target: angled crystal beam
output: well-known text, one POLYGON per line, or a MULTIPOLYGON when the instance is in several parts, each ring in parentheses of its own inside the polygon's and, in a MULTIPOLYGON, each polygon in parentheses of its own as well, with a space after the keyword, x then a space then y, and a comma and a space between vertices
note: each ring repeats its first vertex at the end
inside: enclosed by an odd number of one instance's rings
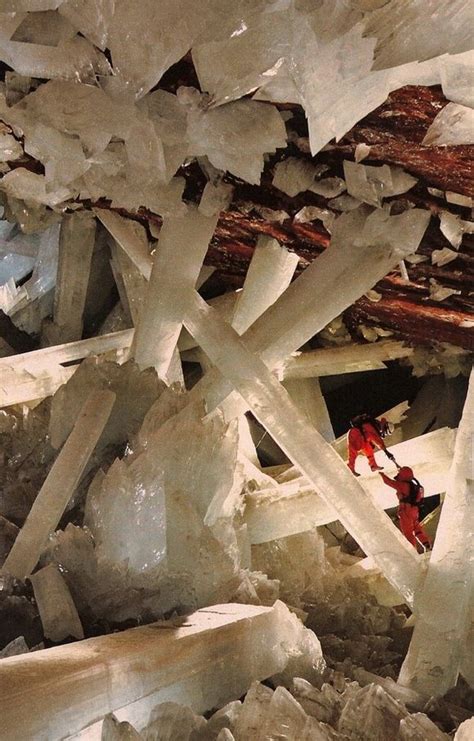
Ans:
POLYGON ((59 258, 54 301, 53 318, 57 335, 57 339, 63 342, 81 339, 82 331, 82 320, 86 297, 92 256, 95 239, 96 224, 93 215, 86 211, 80 211, 64 215, 61 226, 59 240, 59 258))
MULTIPOLYGON (((277 489, 260 490, 247 494, 244 518, 248 528, 250 541, 255 544, 293 535, 337 520, 338 516, 333 506, 322 498, 307 479, 299 474, 280 484, 277 489)), ((446 490, 454 450, 455 430, 444 428, 431 433, 390 447, 397 460, 413 467, 416 475, 424 486, 426 498, 442 493, 446 490)), ((378 475, 370 473, 367 466, 367 473, 357 480, 379 509, 390 509, 397 506, 397 498, 393 490, 386 486, 378 475)), ((385 468, 389 476, 393 476, 397 470, 391 464, 385 468)))
POLYGON ((232 321, 232 325, 239 335, 244 333, 263 312, 275 302, 286 289, 290 283, 299 260, 297 255, 289 252, 274 239, 262 235, 258 240, 247 273, 242 291, 238 297, 232 321))
MULTIPOLYGON (((281 296, 243 335, 247 348, 258 353, 271 370, 287 358, 380 280, 410 251, 416 251, 429 221, 429 214, 419 209, 412 209, 399 216, 389 217, 384 212, 376 211, 366 218, 364 214, 352 212, 336 220, 330 247, 311 264, 287 289, 281 296)), ((209 411, 221 404, 232 391, 232 385, 212 370, 192 390, 193 396, 204 396, 209 411)), ((242 413, 242 404, 234 413, 242 413)))
POLYGON ((192 705, 201 711, 223 705, 245 693, 252 681, 264 679, 284 669, 292 652, 301 654, 301 645, 308 632, 282 602, 277 602, 273 607, 233 604, 213 605, 176 620, 163 621, 25 655, 0 661, 0 700, 2 707, 2 739, 57 739, 71 736, 85 729, 85 735, 94 730, 94 723, 108 713, 118 711, 119 720, 128 720, 141 729, 146 725, 153 707, 169 699, 192 705), (60 691, 51 691, 52 676, 60 691))
POLYGON ((115 240, 122 248, 144 277, 148 280, 151 274, 153 262, 152 256, 150 255, 148 243, 145 230, 141 225, 134 221, 121 216, 113 211, 101 209, 94 209, 95 214, 106 228, 115 240))
POLYGON ((335 437, 325 399, 322 393, 318 378, 299 378, 285 380, 283 384, 294 403, 320 433, 327 442, 332 442, 335 437))
POLYGON ((284 379, 319 377, 323 376, 382 369, 387 368, 383 362, 413 355, 414 349, 401 342, 388 340, 381 342, 362 344, 352 343, 346 346, 324 348, 300 353, 295 356, 290 356, 283 364, 279 371, 280 376, 284 379))
POLYGON ((68 587, 59 570, 55 564, 49 564, 32 575, 30 577, 39 611, 45 637, 57 642, 61 641, 69 637, 84 639, 84 634, 81 622, 68 587))
POLYGON ((182 325, 182 318, 189 294, 194 290, 209 243, 217 223, 217 215, 210 217, 204 216, 195 208, 189 206, 184 216, 165 218, 160 233, 159 244, 155 256, 144 305, 134 339, 133 353, 139 368, 155 367, 160 378, 166 380, 172 358, 176 348, 182 325))
POLYGON ((115 394, 108 390, 92 392, 83 406, 71 432, 46 478, 2 568, 2 572, 23 579, 29 575, 36 565, 50 533, 56 528, 76 487, 109 417, 115 400, 115 394))
POLYGON ((249 350, 231 327, 221 320, 217 313, 195 292, 189 303, 184 320, 184 324, 219 370, 242 396, 255 416, 290 459, 308 479, 323 498, 333 506, 345 528, 352 534, 366 554, 372 556, 386 577, 401 594, 408 604, 412 604, 419 577, 417 554, 383 511, 379 509, 331 447, 295 407, 285 390, 268 369, 263 361, 249 350))
POLYGON ((147 280, 127 253, 116 244, 111 244, 111 248, 113 260, 113 267, 118 289, 120 294, 120 288, 115 275, 115 271, 117 271, 122 282, 130 315, 134 326, 137 326, 146 293, 147 280))
POLYGON ((133 337, 133 330, 124 330, 119 332, 55 346, 44 348, 26 353, 0 358, 0 408, 11 405, 31 401, 49 396, 55 393, 59 387, 69 379, 77 369, 78 365, 64 367, 62 363, 74 361, 93 355, 122 350, 129 348, 133 337))
POLYGON ((440 696, 456 685, 464 651, 473 650, 466 643, 470 626, 470 607, 471 591, 474 580, 474 474, 473 447, 474 423, 474 371, 472 371, 466 400, 456 439, 454 454, 445 498, 442 508, 435 541, 423 587, 415 602, 416 623, 408 652, 400 672, 398 683, 429 696, 440 696))

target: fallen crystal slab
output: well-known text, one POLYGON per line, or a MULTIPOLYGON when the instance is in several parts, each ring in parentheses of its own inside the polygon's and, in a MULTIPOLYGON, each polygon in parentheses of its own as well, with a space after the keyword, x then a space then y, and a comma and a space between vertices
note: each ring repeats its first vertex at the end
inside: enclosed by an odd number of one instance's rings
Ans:
POLYGON ((470 648, 466 643, 471 622, 470 607, 470 597, 473 575, 472 561, 474 552, 474 518, 472 440, 474 420, 474 373, 471 372, 469 387, 461 421, 459 425, 446 495, 443 503, 435 541, 425 581, 415 603, 416 624, 408 651, 400 672, 399 683, 428 696, 440 696, 456 685, 464 651, 470 652, 470 648))
POLYGON ((266 678, 285 669, 290 657, 303 656, 303 651, 316 676, 324 667, 319 642, 280 601, 272 607, 230 604, 212 606, 183 617, 21 656, 0 661, 1 697, 4 706, 3 731, 6 737, 59 738, 73 735, 84 729, 94 733, 94 722, 112 711, 121 722, 126 720, 139 730, 148 723, 151 710, 159 703, 171 699, 205 710, 221 706, 245 693, 252 681, 266 678), (66 689, 65 693, 50 693, 51 672, 66 689), (215 661, 217 654, 226 656, 226 662, 215 661), (20 692, 20 703, 9 700, 20 692), (28 712, 34 705, 39 712, 28 712))
POLYGON ((34 502, 26 521, 21 529, 9 554, 2 568, 2 572, 23 579, 31 573, 39 559, 48 537, 55 529, 74 491, 109 418, 116 395, 109 391, 92 392, 78 414, 71 432, 50 471, 34 502))
POLYGON ((39 611, 45 637, 57 642, 61 641, 69 637, 84 639, 84 634, 81 622, 67 585, 57 567, 52 563, 29 576, 33 587, 35 598, 39 611))
POLYGON ((232 328, 225 324, 211 308, 195 293, 193 301, 189 305, 184 323, 213 362, 243 397, 256 417, 290 459, 315 486, 323 498, 338 511, 339 519, 368 555, 372 556, 388 579, 400 592, 408 603, 412 604, 419 575, 416 553, 382 511, 378 509, 331 447, 294 407, 286 392, 270 372, 262 360, 249 351, 232 328))

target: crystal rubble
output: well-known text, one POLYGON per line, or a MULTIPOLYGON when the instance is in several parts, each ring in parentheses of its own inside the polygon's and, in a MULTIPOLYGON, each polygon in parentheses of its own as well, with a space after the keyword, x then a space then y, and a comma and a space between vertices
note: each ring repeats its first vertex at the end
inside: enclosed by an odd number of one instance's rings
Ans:
POLYGON ((383 198, 401 194, 409 190, 416 184, 417 179, 397 168, 391 168, 386 165, 379 167, 367 166, 346 160, 343 163, 346 184, 348 193, 359 200, 374 206, 381 206, 383 198))
MULTIPOLYGON (((246 495, 246 508, 244 514, 244 520, 247 525, 251 543, 260 543, 306 531, 338 519, 337 513, 331 503, 325 501, 315 490, 306 478, 295 472, 294 478, 279 484, 277 489, 257 490, 246 495)), ((435 496, 446 490, 447 480, 452 458, 455 432, 445 428, 390 447, 395 457, 414 468, 416 474, 423 483, 426 497, 435 496)), ((366 472, 358 480, 371 500, 381 509, 390 509, 396 506, 397 500, 393 492, 386 487, 378 476, 370 473, 367 465, 366 472)), ((395 471, 394 467, 387 467, 391 476, 395 471)))
POLYGON ((474 376, 471 371, 470 383, 461 421, 458 430, 448 486, 443 504, 435 542, 424 584, 415 601, 415 628, 408 652, 400 673, 399 683, 427 695, 440 696, 456 685, 463 651, 469 651, 466 641, 469 633, 470 613, 469 599, 472 586, 473 532, 472 467, 472 439, 474 416, 474 376))
POLYGON ((36 565, 49 536, 57 526, 107 422, 115 400, 115 394, 109 391, 93 391, 81 409, 71 432, 48 475, 35 500, 28 516, 2 568, 2 572, 22 579, 29 575, 36 565))
POLYGON ((47 328, 50 339, 54 335, 55 344, 82 339, 83 316, 95 238, 95 221, 92 215, 86 212, 77 212, 63 216, 59 239, 59 250, 58 271, 54 296, 53 325, 47 328))
MULTIPOLYGON (((266 365, 272 368, 285 359, 317 333, 390 270, 400 257, 416 250, 429 221, 429 214, 415 208, 398 216, 390 216, 384 211, 376 210, 367 217, 364 208, 341 216, 335 223, 331 247, 308 267, 302 275, 288 287, 284 294, 244 333, 243 338, 250 350, 259 352, 266 365), (340 289, 343 283, 346 287, 343 293, 340 289)), ((196 385, 193 394, 203 393, 209 409, 213 408, 232 392, 231 384, 218 379, 218 374, 208 373, 201 384, 196 385)), ((243 405, 239 401, 237 405, 241 414, 243 405)))
POLYGON ((205 608, 178 620, 158 623, 88 640, 84 642, 51 648, 39 654, 34 652, 20 658, 14 657, 0 661, 0 672, 5 680, 1 682, 4 704, 8 706, 7 698, 14 695, 20 685, 24 711, 17 704, 15 712, 5 712, 3 732, 6 738, 13 738, 21 732, 25 737, 54 738, 69 736, 87 728, 103 715, 114 712, 120 720, 126 720, 127 713, 135 713, 141 727, 147 724, 150 714, 149 704, 136 702, 144 698, 148 699, 162 690, 200 675, 204 679, 202 691, 208 702, 207 709, 221 705, 240 696, 255 679, 264 679, 285 669, 288 662, 300 656, 303 662, 312 667, 313 681, 317 678, 324 666, 318 641, 282 603, 278 602, 271 608, 246 605, 226 604, 205 608), (48 688, 52 671, 68 692, 51 694, 48 688), (206 672, 211 667, 222 676, 222 683, 209 682, 206 672), (218 658, 226 655, 226 674, 220 672, 218 658), (26 711, 33 705, 39 709, 34 714, 26 711), (233 672, 228 672, 228 662, 232 662, 233 672))
POLYGON ((59 642, 69 637, 84 639, 84 632, 75 606, 68 588, 61 574, 56 566, 50 564, 29 576, 33 588, 35 597, 38 607, 45 637, 55 642, 59 642))
POLYGON ((450 213, 443 210, 440 215, 440 230, 442 233, 456 250, 458 250, 461 244, 464 233, 474 233, 474 222, 461 219, 459 215, 450 213))
POLYGON ((290 283, 298 263, 298 256, 288 251, 275 240, 262 236, 258 241, 246 277, 242 291, 238 297, 232 320, 232 325, 238 334, 243 334, 264 311, 275 302, 286 289, 290 283))
POLYGON ((190 206, 183 217, 170 217, 164 221, 160 234, 158 249, 155 255, 147 293, 140 320, 134 339, 134 356, 140 368, 155 367, 160 378, 166 380, 182 326, 182 319, 189 293, 193 291, 211 238, 217 222, 217 216, 206 217, 190 206), (179 283, 175 282, 179 275, 179 283))
POLYGON ((250 406, 251 410, 290 459, 312 482, 323 497, 336 509, 343 524, 354 536, 366 553, 372 556, 388 579, 401 593, 408 603, 412 603, 418 578, 418 566, 416 555, 385 515, 377 508, 332 449, 296 409, 287 394, 262 361, 247 350, 234 331, 222 322, 212 309, 195 293, 193 303, 189 305, 184 324, 210 358, 250 406), (362 515, 360 501, 364 501, 364 514, 362 515))

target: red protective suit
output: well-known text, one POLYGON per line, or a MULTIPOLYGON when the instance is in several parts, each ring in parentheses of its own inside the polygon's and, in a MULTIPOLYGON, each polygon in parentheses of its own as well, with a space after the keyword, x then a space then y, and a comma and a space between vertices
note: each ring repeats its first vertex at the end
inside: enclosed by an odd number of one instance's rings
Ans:
MULTIPOLYGON (((407 501, 402 501, 410 496, 410 483, 406 480, 402 480, 392 479, 383 473, 379 473, 385 483, 396 491, 399 501, 398 514, 401 532, 416 549, 418 541, 425 546, 431 547, 432 543, 430 538, 424 530, 419 521, 419 508, 418 504, 414 505, 407 501)), ((417 497, 417 502, 421 502, 424 495, 423 487, 420 487, 417 497)))
POLYGON ((371 423, 364 423, 362 426, 363 433, 356 427, 351 428, 348 433, 348 457, 349 455, 348 465, 352 472, 356 473, 354 468, 356 459, 359 454, 367 456, 372 471, 379 470, 374 457, 374 453, 376 449, 385 450, 385 445, 380 435, 371 423))

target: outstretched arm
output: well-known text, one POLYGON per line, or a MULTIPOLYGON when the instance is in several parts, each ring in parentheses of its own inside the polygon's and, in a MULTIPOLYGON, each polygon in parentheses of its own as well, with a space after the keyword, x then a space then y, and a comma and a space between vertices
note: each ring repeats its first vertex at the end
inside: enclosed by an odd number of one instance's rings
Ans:
POLYGON ((398 481, 392 479, 382 472, 379 472, 379 474, 382 478, 385 484, 386 484, 392 488, 393 488, 398 492, 400 488, 400 482, 396 482, 398 481))

